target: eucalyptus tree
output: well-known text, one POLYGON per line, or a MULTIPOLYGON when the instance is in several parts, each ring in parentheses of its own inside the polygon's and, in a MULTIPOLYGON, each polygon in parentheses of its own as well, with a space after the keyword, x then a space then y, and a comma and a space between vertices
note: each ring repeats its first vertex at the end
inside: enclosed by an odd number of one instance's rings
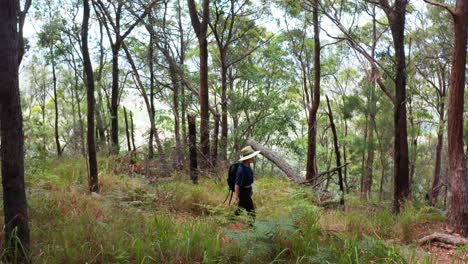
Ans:
POLYGON ((125 40, 135 28, 149 13, 154 4, 159 1, 155 1, 146 6, 142 6, 137 8, 132 6, 135 2, 127 0, 124 0, 104 2, 100 0, 93 0, 94 7, 99 20, 105 28, 108 39, 111 44, 112 56, 112 77, 111 100, 110 106, 111 122, 111 131, 112 153, 119 153, 118 116, 119 101, 121 92, 120 90, 119 73, 119 53, 125 40), (131 10, 140 8, 143 10, 136 18, 131 14, 131 10))
POLYGON ((407 77, 406 68, 405 41, 405 28, 406 8, 408 4, 408 0, 395 0, 390 3, 388 0, 381 0, 377 1, 370 1, 364 5, 376 5, 385 13, 390 30, 393 44, 394 55, 393 74, 391 74, 396 92, 393 94, 382 77, 382 65, 371 56, 366 48, 353 32, 356 26, 353 19, 349 28, 343 24, 343 13, 347 11, 350 12, 359 12, 360 5, 354 1, 348 1, 344 4, 337 6, 335 2, 327 1, 326 5, 322 5, 323 14, 326 16, 336 25, 343 35, 338 37, 346 40, 351 47, 371 64, 374 70, 374 78, 381 89, 389 98, 394 104, 394 197, 393 208, 395 212, 399 212, 401 206, 404 201, 409 198, 410 192, 409 169, 408 141, 406 103, 406 82, 407 77))
POLYGON ((451 203, 450 222, 457 232, 468 236, 468 181, 467 158, 464 148, 464 126, 463 122, 464 106, 464 97, 466 86, 466 62, 467 50, 468 28, 468 0, 457 0, 455 8, 446 4, 429 0, 425 1, 445 9, 449 12, 453 19, 454 42, 450 82, 450 88, 448 112, 448 142, 449 164, 449 176, 452 194, 451 203))
POLYGON ((306 180, 314 180, 318 177, 318 172, 316 160, 316 156, 317 118, 317 114, 320 102, 320 84, 321 74, 320 53, 321 49, 320 42, 320 33, 319 16, 320 0, 312 0, 308 2, 312 9, 312 15, 314 46, 314 53, 313 66, 314 68, 313 87, 311 104, 309 108, 308 127, 308 143, 306 175, 306 180))
POLYGON ((32 1, 26 1, 22 10, 20 0, 0 0, 0 58, 0 91, 0 121, 1 153, 1 166, 3 193, 4 231, 4 246, 6 262, 10 263, 17 262, 28 262, 29 258, 28 253, 30 242, 27 202, 25 190, 24 175, 24 146, 23 125, 19 84, 18 69, 23 57, 24 51, 23 29, 25 18, 32 1))
MULTIPOLYGON (((248 0, 237 1, 231 0, 227 1, 217 0, 213 2, 211 18, 209 25, 215 40, 217 51, 214 55, 219 64, 221 79, 221 130, 220 153, 220 159, 225 161, 227 157, 228 129, 228 99, 227 95, 228 85, 228 71, 230 67, 244 59, 257 49, 260 45, 265 44, 261 40, 262 28, 256 25, 256 21, 260 19, 263 11, 257 8, 248 0), (248 45, 241 45, 246 43, 248 45)), ((210 158, 216 167, 217 153, 210 158)), ((213 144, 214 148, 218 147, 213 144)))
POLYGON ((199 92, 200 114, 200 146, 202 159, 201 168, 205 169, 209 167, 210 145, 210 139, 209 122, 210 118, 209 111, 209 100, 208 77, 208 41, 207 37, 208 31, 208 24, 210 19, 209 4, 209 0, 202 0, 201 19, 199 16, 199 12, 197 8, 195 0, 187 0, 192 26, 196 34, 198 40, 199 48, 200 69, 199 92))
POLYGON ((88 37, 90 13, 90 0, 83 0, 83 17, 81 33, 81 39, 82 43, 81 47, 83 58, 86 80, 85 82, 87 87, 87 137, 88 155, 89 169, 89 188, 90 192, 99 192, 98 172, 95 136, 95 127, 94 123, 95 117, 95 82, 91 59, 89 54, 88 37))
POLYGON ((39 10, 38 14, 39 14, 38 18, 44 21, 41 31, 38 36, 39 40, 38 45, 42 48, 47 50, 46 61, 50 64, 52 71, 53 94, 54 110, 54 135, 56 146, 56 152, 58 156, 61 156, 63 151, 60 140, 59 127, 59 100, 57 90, 58 90, 57 83, 58 85, 57 67, 63 55, 64 50, 62 46, 63 42, 61 29, 62 23, 61 16, 58 16, 59 10, 59 6, 50 1, 45 1, 41 2, 37 2, 36 6, 39 10))
POLYGON ((453 32, 449 29, 452 25, 450 19, 443 10, 437 7, 428 6, 427 12, 421 15, 420 22, 422 27, 413 32, 411 36, 418 44, 414 52, 416 58, 412 60, 417 74, 416 78, 426 84, 427 89, 415 89, 421 99, 426 102, 427 107, 434 109, 438 119, 437 126, 437 138, 432 185, 428 195, 433 206, 436 206, 439 194, 443 187, 447 188, 447 181, 443 179, 442 175, 443 166, 442 161, 446 160, 443 155, 444 135, 446 124, 446 118, 447 98, 449 86, 451 54, 453 47, 453 32), (433 23, 426 23, 430 21, 433 23))

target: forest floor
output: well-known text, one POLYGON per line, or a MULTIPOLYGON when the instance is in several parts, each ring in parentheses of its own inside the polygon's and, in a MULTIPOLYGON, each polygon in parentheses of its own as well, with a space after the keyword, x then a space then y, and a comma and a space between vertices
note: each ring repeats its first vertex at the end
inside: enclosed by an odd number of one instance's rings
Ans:
POLYGON ((387 203, 363 201, 353 196, 346 196, 346 211, 336 208, 325 209, 316 205, 317 197, 307 189, 282 178, 263 176, 256 180, 254 190, 254 201, 257 207, 257 219, 252 229, 247 225, 248 217, 242 216, 237 218, 232 215, 236 207, 223 204, 227 191, 224 175, 220 178, 202 178, 198 185, 193 185, 183 174, 176 174, 150 181, 141 176, 130 176, 118 168, 114 161, 107 159, 100 159, 100 194, 88 194, 87 189, 86 163, 80 159, 27 161, 27 179, 32 246, 31 251, 35 263, 365 263, 462 263, 468 260, 468 247, 453 248, 435 243, 421 247, 414 241, 434 231, 444 230, 446 221, 439 211, 430 207, 409 205, 397 217, 392 214, 387 203))

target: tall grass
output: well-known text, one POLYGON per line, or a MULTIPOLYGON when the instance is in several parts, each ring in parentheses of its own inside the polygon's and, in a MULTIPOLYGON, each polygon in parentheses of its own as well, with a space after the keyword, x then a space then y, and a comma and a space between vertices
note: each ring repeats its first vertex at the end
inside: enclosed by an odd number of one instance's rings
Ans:
MULTIPOLYGON (((413 225, 427 218, 436 219, 435 213, 423 208, 409 207, 399 216, 393 216, 384 206, 371 211, 325 211, 313 205, 314 197, 310 191, 285 180, 271 177, 263 177, 255 183, 254 198, 257 208, 257 219, 252 229, 246 223, 247 219, 233 217, 234 207, 222 203, 228 190, 223 180, 202 179, 198 185, 192 185, 188 179, 180 175, 169 180, 161 180, 150 183, 142 177, 129 177, 125 175, 116 175, 113 171, 112 160, 102 158, 100 171, 101 195, 90 195, 87 191, 86 168, 83 160, 50 160, 29 164, 27 173, 32 245, 31 254, 35 263, 415 263, 429 258, 414 248, 385 241, 398 239, 403 242, 411 242, 413 225)), ((361 206, 357 200, 350 199, 352 206, 361 206)))

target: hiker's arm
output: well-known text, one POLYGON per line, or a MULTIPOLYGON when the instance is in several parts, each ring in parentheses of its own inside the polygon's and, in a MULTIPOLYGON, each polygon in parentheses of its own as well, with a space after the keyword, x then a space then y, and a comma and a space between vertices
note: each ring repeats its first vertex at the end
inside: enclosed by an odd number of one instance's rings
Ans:
POLYGON ((235 199, 239 199, 239 185, 236 184, 235 187, 235 199))

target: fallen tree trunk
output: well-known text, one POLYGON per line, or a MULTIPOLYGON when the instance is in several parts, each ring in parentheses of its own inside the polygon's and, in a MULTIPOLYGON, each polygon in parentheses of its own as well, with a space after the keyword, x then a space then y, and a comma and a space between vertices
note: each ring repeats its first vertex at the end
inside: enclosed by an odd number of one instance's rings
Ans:
POLYGON ((257 151, 261 151, 261 154, 266 158, 275 164, 279 169, 285 173, 287 177, 296 182, 300 182, 304 180, 305 179, 299 175, 290 165, 275 152, 272 150, 251 139, 250 138, 247 142, 253 149, 257 151))
POLYGON ((468 239, 458 236, 441 233, 436 232, 430 235, 426 236, 422 238, 417 241, 419 245, 422 245, 428 243, 432 241, 437 241, 442 242, 447 244, 451 244, 456 246, 461 245, 468 245, 468 239))

